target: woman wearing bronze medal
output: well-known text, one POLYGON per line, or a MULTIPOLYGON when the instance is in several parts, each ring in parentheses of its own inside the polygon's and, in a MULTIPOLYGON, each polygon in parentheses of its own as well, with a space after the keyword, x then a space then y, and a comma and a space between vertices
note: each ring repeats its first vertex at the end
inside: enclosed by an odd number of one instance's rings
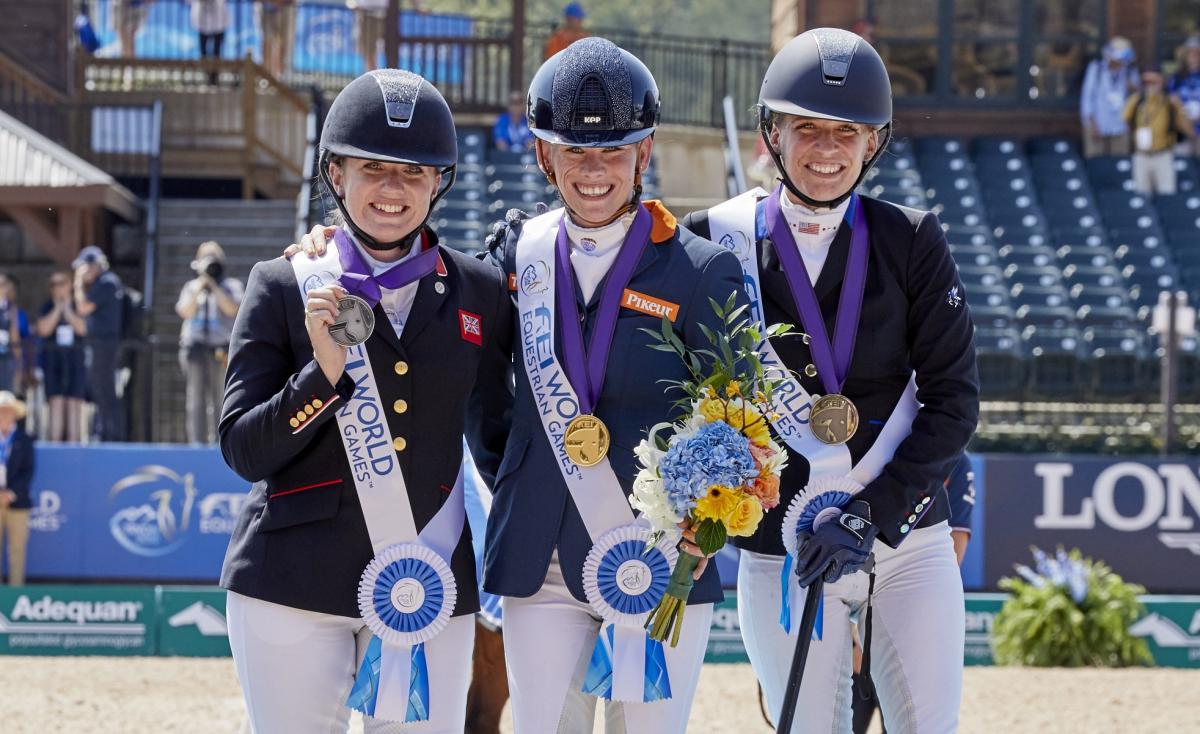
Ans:
POLYGON ((494 268, 439 244, 427 222, 432 206, 452 183, 458 153, 453 118, 441 94, 418 74, 381 69, 361 76, 342 91, 330 108, 321 137, 321 178, 341 213, 332 244, 319 256, 296 255, 255 265, 233 332, 220 443, 229 466, 254 485, 237 521, 220 580, 228 595, 230 639, 252 729, 265 732, 346 731, 351 708, 367 714, 366 731, 462 732, 478 599, 474 559, 463 512, 462 439, 464 432, 484 477, 494 477, 506 435, 511 317, 505 285, 494 268))
POLYGON ((677 547, 665 540, 646 549, 647 526, 638 523, 628 500, 636 472, 634 448, 654 425, 679 416, 664 381, 686 379, 689 373, 675 355, 654 350, 645 329, 661 331, 665 314, 678 337, 693 348, 707 345, 701 326, 720 328, 710 298, 722 303, 741 288, 737 263, 728 253, 676 226, 675 218, 657 201, 640 201, 640 177, 649 160, 659 112, 658 90, 650 73, 638 59, 602 38, 581 40, 546 61, 530 83, 528 113, 540 167, 557 189, 565 207, 520 222, 513 217, 506 235, 494 239, 493 258, 508 279, 514 306, 515 392, 511 433, 494 487, 485 556, 484 590, 504 596, 504 639, 515 732, 591 732, 598 698, 603 700, 607 731, 683 733, 706 645, 713 603, 723 598, 715 566, 701 567, 677 647, 648 641, 644 627, 648 611, 660 600, 677 553, 699 551, 686 539, 677 547))
POLYGON ((777 404, 773 429, 790 452, 780 491, 786 511, 770 512, 754 537, 733 540, 741 548, 738 583, 739 618, 746 646, 773 717, 780 717, 807 587, 820 577, 826 583, 790 732, 851 731, 851 615, 864 627, 867 657, 888 732, 950 732, 956 730, 963 660, 963 592, 947 520, 948 510, 941 484, 974 431, 978 414, 978 385, 970 317, 957 271, 936 216, 854 193, 889 141, 892 121, 891 84, 879 55, 858 35, 835 29, 815 29, 792 40, 776 55, 763 80, 759 108, 762 134, 783 179, 775 192, 753 191, 685 219, 685 226, 734 250, 757 297, 752 308, 766 323, 794 323, 805 335, 773 339, 761 346, 765 358, 781 362, 793 375, 777 404))

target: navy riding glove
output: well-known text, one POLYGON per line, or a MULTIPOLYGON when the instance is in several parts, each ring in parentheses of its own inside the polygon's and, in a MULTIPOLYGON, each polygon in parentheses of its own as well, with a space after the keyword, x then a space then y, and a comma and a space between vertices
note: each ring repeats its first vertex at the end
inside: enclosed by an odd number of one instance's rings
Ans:
POLYGON ((859 500, 850 503, 840 516, 821 525, 812 533, 800 533, 796 562, 796 573, 801 587, 807 587, 823 575, 825 583, 833 583, 843 576, 858 570, 868 561, 878 528, 870 522, 870 507, 866 502, 859 500))

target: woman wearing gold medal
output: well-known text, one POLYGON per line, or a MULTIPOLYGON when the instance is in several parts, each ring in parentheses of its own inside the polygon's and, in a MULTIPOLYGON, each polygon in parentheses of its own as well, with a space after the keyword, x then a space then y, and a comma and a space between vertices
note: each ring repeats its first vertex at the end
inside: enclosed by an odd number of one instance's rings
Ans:
MULTIPOLYGON (((653 340, 641 329, 661 330, 664 315, 686 345, 707 347, 701 327, 720 328, 710 298, 722 302, 740 289, 741 277, 733 256, 677 227, 674 217, 657 201, 640 201, 640 177, 648 162, 660 104, 654 79, 641 61, 602 38, 580 40, 545 62, 531 83, 527 109, 540 167, 559 192, 565 208, 513 223, 491 254, 507 276, 513 301, 515 390, 511 433, 495 483, 486 545, 484 589, 504 597, 504 640, 515 729, 520 734, 592 732, 597 698, 604 700, 607 731, 683 733, 706 645, 713 603, 723 598, 715 566, 701 567, 678 646, 648 644, 642 624, 665 583, 677 548, 661 544, 642 557, 645 535, 627 501, 636 472, 634 448, 653 425, 678 416, 663 382, 689 376, 677 356, 652 349, 653 340)), ((685 539, 678 552, 699 552, 685 539)))
POLYGON ((810 647, 791 732, 850 732, 851 722, 851 615, 866 629, 865 650, 888 732, 951 732, 956 729, 963 660, 963 592, 950 532, 943 480, 973 434, 979 412, 972 324, 963 289, 936 216, 857 195, 855 189, 884 150, 891 134, 891 85, 880 56, 858 35, 837 29, 815 29, 792 40, 774 58, 763 81, 759 108, 762 134, 783 178, 775 192, 753 191, 686 219, 685 226, 734 250, 756 295, 752 310, 767 322, 793 323, 807 335, 771 339, 762 350, 793 372, 772 427, 790 450, 780 495, 789 512, 770 512, 754 537, 733 540, 741 549, 738 582, 739 620, 746 646, 773 717, 779 718, 805 596, 802 590, 821 577, 826 583, 817 637, 810 647))
POLYGON ((229 466, 254 485, 237 521, 220 580, 228 595, 230 643, 253 729, 262 732, 346 731, 351 708, 367 714, 366 731, 463 732, 477 598, 474 556, 463 516, 463 433, 484 476, 494 477, 505 438, 511 316, 505 285, 494 268, 439 244, 427 222, 430 209, 452 183, 458 151, 451 112, 437 89, 415 73, 382 69, 361 76, 342 91, 331 106, 321 137, 321 174, 342 215, 331 246, 318 257, 280 258, 254 266, 233 332, 220 442, 229 466))

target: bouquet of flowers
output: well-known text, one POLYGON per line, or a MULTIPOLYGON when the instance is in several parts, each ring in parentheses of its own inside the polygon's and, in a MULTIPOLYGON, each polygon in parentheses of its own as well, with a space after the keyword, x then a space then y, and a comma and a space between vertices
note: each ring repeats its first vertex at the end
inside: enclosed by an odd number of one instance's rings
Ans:
MULTIPOLYGON (((765 334, 742 315, 746 307, 736 307, 733 294, 724 305, 710 301, 724 326, 720 333, 700 326, 713 348, 694 350, 686 348, 665 318, 660 332, 644 330, 658 342, 651 348, 677 353, 691 373, 691 380, 669 383, 687 395, 676 403, 687 411, 679 422, 655 425, 635 450, 641 468, 635 479, 630 504, 652 524, 651 545, 668 535, 678 537, 683 527, 694 530, 695 543, 706 556, 720 551, 729 536, 749 536, 756 531, 765 511, 779 504, 780 475, 786 463, 786 452, 772 439, 769 422, 772 391, 779 382, 762 363, 756 348, 765 337, 788 334, 788 325, 772 325, 765 334)), ((650 613, 646 626, 652 639, 663 641, 670 635, 672 647, 677 643, 698 557, 681 552, 662 601, 650 613)))

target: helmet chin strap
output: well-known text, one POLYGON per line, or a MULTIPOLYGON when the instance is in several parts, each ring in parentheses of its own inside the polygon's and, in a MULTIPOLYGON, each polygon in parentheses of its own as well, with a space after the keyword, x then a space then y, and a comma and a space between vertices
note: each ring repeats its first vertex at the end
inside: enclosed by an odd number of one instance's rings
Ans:
POLYGON ((802 192, 791 179, 787 172, 783 161, 778 151, 771 142, 769 135, 769 124, 765 119, 760 125, 760 133, 768 150, 776 165, 782 181, 787 189, 803 203, 813 209, 832 208, 836 207, 852 195, 868 174, 884 151, 892 136, 892 124, 889 123, 878 131, 880 138, 878 146, 872 157, 865 161, 859 175, 853 185, 845 192, 836 198, 824 201, 815 199, 802 192))
POLYGON ((425 218, 410 232, 400 239, 390 242, 380 242, 360 228, 349 214, 342 196, 338 194, 328 173, 328 151, 322 154, 319 166, 320 178, 332 195, 346 225, 364 247, 370 250, 384 252, 399 249, 409 250, 425 227, 438 201, 446 195, 456 179, 456 166, 451 166, 440 173, 449 175, 449 180, 432 198, 425 218))

